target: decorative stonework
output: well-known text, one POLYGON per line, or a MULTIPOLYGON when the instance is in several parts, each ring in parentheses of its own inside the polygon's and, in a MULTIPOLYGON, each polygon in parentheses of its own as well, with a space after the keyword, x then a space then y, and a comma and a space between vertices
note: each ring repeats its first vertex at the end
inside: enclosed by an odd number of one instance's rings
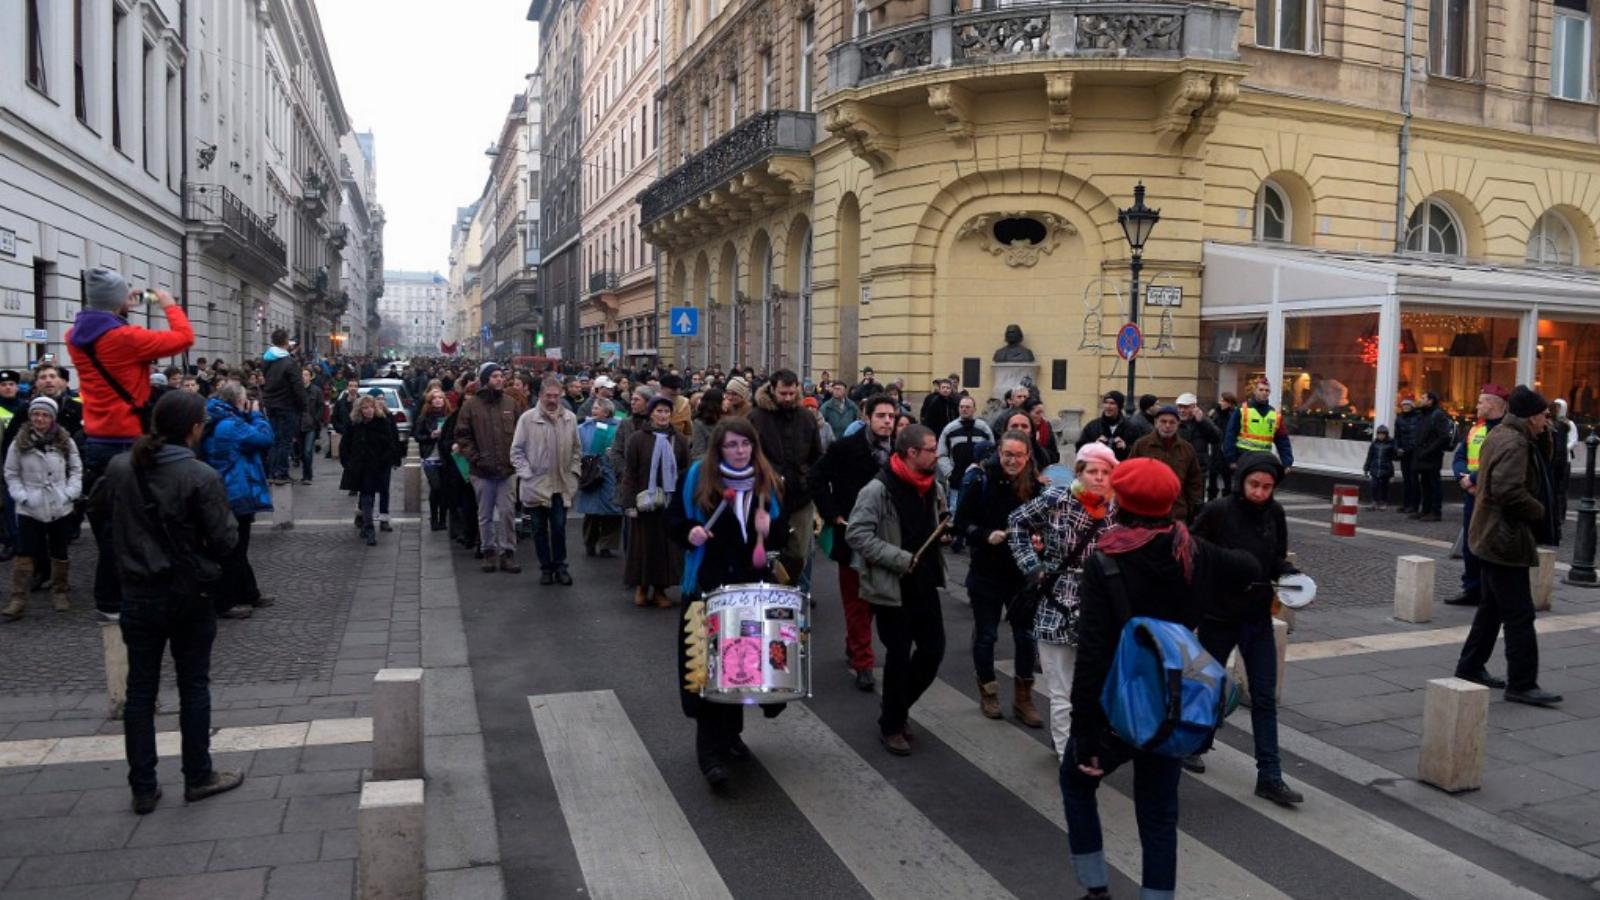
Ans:
POLYGON ((977 19, 958 26, 955 32, 954 53, 956 59, 970 61, 1049 50, 1048 40, 1050 13, 1027 16, 1010 15, 1001 17, 977 19))
POLYGON ((769 52, 773 45, 772 15, 768 7, 764 5, 753 13, 750 19, 750 42, 755 48, 757 52, 769 52))
POLYGON ((1073 75, 1070 71, 1045 74, 1045 89, 1048 107, 1048 130, 1053 133, 1061 134, 1069 131, 1071 124, 1071 99, 1073 87, 1073 75))
POLYGON ((863 43, 861 50, 862 77, 869 78, 884 74, 931 64, 932 53, 931 32, 919 29, 894 34, 873 42, 863 43))
POLYGON ((928 90, 928 102, 931 109, 944 123, 944 129, 951 137, 965 139, 972 137, 974 129, 971 111, 970 93, 960 86, 947 82, 930 86, 928 90))
POLYGON ((879 112, 868 104, 857 101, 844 101, 827 110, 824 127, 847 144, 854 155, 864 160, 878 173, 893 165, 893 153, 898 149, 898 140, 892 136, 893 132, 880 121, 879 112))
POLYGON ((1109 50, 1132 53, 1182 50, 1183 18, 1177 15, 1132 13, 1082 15, 1078 19, 1076 47, 1080 50, 1109 50))
POLYGON ((1031 267, 1037 264, 1041 254, 1051 254, 1064 237, 1078 234, 1076 227, 1056 214, 1037 211, 1008 211, 981 214, 971 218, 957 230, 956 241, 974 238, 985 252, 1002 258, 1008 266, 1015 268, 1031 267), (1037 243, 1020 240, 1003 245, 995 238, 994 227, 997 222, 1011 218, 1032 219, 1044 227, 1045 237, 1037 243))

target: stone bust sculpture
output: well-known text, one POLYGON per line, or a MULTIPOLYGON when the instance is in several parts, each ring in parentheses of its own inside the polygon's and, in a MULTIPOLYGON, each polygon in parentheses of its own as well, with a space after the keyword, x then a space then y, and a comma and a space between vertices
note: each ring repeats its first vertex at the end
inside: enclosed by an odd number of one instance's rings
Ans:
POLYGON ((1024 333, 1018 324, 1009 324, 1005 330, 1005 345, 995 351, 992 358, 993 362, 1011 363, 1022 362, 1035 362, 1034 353, 1023 345, 1024 333))

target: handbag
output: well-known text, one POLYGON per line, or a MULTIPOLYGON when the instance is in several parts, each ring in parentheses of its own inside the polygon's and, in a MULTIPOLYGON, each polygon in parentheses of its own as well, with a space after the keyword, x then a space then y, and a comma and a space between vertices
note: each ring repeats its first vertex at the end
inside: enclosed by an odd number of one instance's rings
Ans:
POLYGON ((665 509, 668 503, 668 492, 659 487, 647 489, 636 494, 635 503, 636 509, 640 512, 655 512, 665 509))
POLYGON ((605 476, 602 458, 598 455, 586 454, 581 457, 580 464, 580 472, 578 480, 578 487, 580 491, 589 491, 599 487, 603 484, 605 476))

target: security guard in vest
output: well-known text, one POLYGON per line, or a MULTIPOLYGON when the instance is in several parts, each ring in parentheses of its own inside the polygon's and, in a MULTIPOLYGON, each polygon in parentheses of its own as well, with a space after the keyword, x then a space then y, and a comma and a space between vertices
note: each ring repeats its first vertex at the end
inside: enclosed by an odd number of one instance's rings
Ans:
MULTIPOLYGON (((1474 509, 1477 475, 1481 450, 1489 431, 1499 424, 1506 413, 1509 394, 1503 387, 1493 383, 1482 386, 1476 405, 1477 420, 1456 448, 1452 463, 1452 471, 1464 493, 1463 512, 1463 530, 1469 526, 1474 509)), ((1480 599, 1480 583, 1479 562, 1464 539, 1461 543, 1464 566, 1461 594, 1443 601, 1449 605, 1477 606, 1480 599)))
MULTIPOLYGON (((27 405, 19 395, 19 373, 13 370, 0 370, 0 435, 7 431, 13 419, 19 415, 26 419, 25 409, 27 405)), ((0 562, 9 561, 13 556, 16 537, 14 505, 7 492, 0 483, 0 494, 3 498, 3 509, 0 513, 0 562)), ((0 459, 3 459, 4 448, 0 446, 0 459)))
POLYGON ((1233 412, 1228 420, 1222 443, 1223 453, 1231 471, 1242 454, 1253 452, 1276 452, 1287 476, 1293 465, 1293 455, 1282 414, 1271 406, 1271 383, 1263 376, 1255 382, 1250 398, 1233 412))

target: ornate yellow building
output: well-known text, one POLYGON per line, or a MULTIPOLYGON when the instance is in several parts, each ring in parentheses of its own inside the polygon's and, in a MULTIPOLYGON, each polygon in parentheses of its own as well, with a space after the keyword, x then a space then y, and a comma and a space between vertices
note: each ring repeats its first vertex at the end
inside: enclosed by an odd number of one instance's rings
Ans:
POLYGON ((792 0, 738 0, 726 10, 700 3, 671 7, 664 138, 676 167, 642 197, 645 232, 665 253, 672 305, 699 306, 713 326, 681 363, 789 361, 748 340, 794 314, 798 328, 781 332, 806 369, 851 375, 865 363, 919 391, 950 371, 987 394, 999 374, 989 362, 1007 323, 1023 326, 1046 404, 1072 426, 1102 392, 1126 383, 1113 335, 1128 316, 1128 248, 1116 218, 1141 180, 1162 218, 1145 250, 1139 390, 1167 398, 1192 389, 1208 400, 1264 373, 1279 387, 1303 466, 1350 469, 1374 425, 1392 420, 1398 396, 1432 390, 1453 413, 1469 414, 1482 382, 1530 382, 1571 401, 1581 421, 1600 415, 1600 242, 1600 109, 1595 103, 1593 26, 1582 1, 1262 0, 1249 6, 1221 3, 1039 2, 953 10, 947 0, 862 0, 813 5, 792 0))

